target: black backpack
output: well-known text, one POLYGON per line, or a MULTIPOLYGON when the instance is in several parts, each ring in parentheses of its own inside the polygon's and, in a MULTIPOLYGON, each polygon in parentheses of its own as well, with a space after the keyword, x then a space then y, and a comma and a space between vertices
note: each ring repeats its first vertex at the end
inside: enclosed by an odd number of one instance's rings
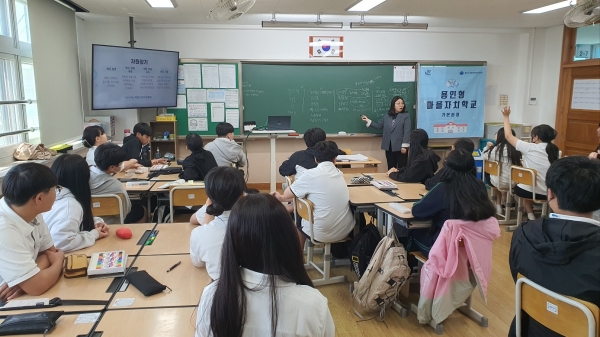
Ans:
POLYGON ((361 278, 367 268, 377 246, 381 240, 381 235, 376 226, 371 223, 363 228, 351 241, 350 246, 351 263, 350 268, 355 272, 359 279, 361 278))

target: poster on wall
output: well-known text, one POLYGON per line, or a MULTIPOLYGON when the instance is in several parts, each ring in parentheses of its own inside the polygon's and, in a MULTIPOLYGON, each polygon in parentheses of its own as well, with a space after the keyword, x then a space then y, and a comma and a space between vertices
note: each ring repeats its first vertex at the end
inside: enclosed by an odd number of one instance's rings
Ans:
POLYGON ((417 127, 426 130, 430 138, 449 138, 472 137, 482 137, 484 133, 484 116, 486 85, 486 66, 421 66, 419 71, 418 92, 418 102, 417 127))

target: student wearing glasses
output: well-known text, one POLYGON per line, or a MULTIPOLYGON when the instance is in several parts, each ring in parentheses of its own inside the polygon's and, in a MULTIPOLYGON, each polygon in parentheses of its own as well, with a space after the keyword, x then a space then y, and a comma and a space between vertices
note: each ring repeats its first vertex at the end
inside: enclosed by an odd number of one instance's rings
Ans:
POLYGON ((395 96, 392 100, 388 113, 382 117, 380 121, 375 123, 370 119, 364 115, 360 116, 363 121, 367 122, 366 126, 375 129, 383 129, 383 133, 381 149, 385 151, 388 169, 395 168, 401 168, 407 165, 409 141, 411 130, 411 122, 410 117, 406 109, 405 102, 403 98, 399 96, 395 96))
POLYGON ((5 302, 26 293, 34 296, 41 295, 54 285, 61 275, 64 258, 64 252, 56 249, 49 231, 41 214, 50 210, 56 198, 57 178, 47 166, 35 163, 24 163, 15 166, 9 170, 2 182, 2 191, 3 197, 0 201, 0 302, 5 302))

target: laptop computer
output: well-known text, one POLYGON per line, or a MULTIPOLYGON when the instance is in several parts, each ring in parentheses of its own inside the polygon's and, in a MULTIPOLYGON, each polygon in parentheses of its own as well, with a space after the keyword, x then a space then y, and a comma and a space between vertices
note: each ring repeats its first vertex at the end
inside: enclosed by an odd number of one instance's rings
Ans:
POLYGON ((268 116, 268 119, 267 126, 266 130, 291 130, 291 116, 268 116))

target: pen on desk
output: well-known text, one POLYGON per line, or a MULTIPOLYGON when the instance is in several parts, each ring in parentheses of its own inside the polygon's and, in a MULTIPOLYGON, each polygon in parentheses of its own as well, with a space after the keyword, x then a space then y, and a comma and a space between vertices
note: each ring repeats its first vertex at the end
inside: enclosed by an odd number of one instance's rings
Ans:
POLYGON ((422 197, 426 196, 423 194, 422 194, 418 194, 422 197))
POLYGON ((169 272, 181 264, 181 261, 178 262, 172 266, 166 271, 169 272))

